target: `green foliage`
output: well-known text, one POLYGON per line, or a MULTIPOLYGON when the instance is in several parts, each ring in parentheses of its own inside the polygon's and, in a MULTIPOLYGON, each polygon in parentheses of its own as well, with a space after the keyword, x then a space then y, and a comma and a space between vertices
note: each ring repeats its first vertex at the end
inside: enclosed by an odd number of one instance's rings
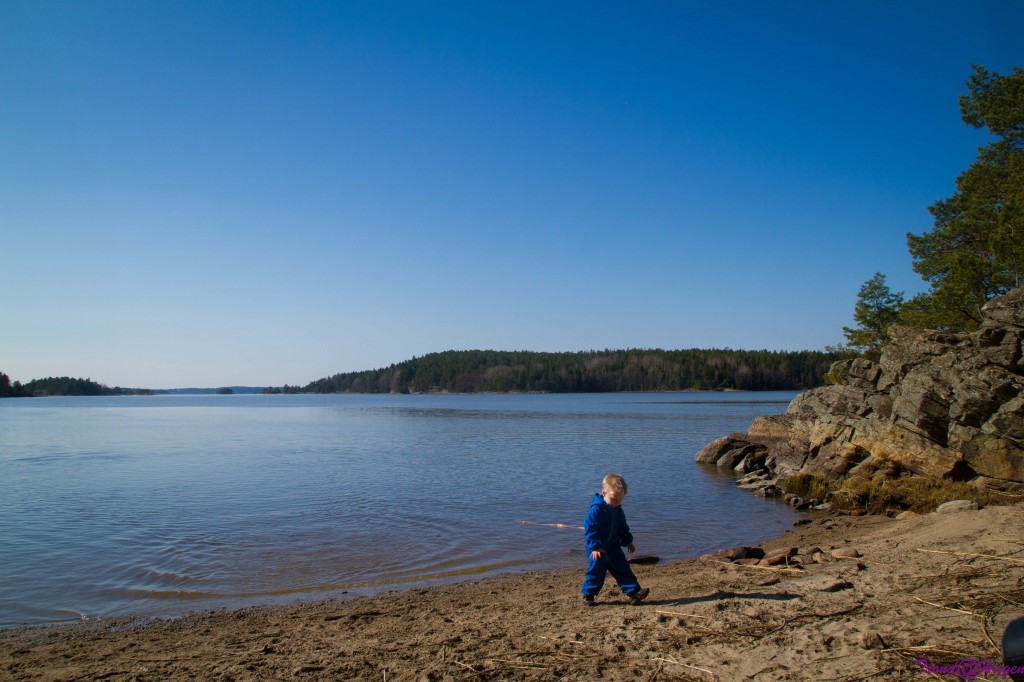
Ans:
POLYGON ((1005 77, 976 65, 967 85, 968 91, 959 98, 961 117, 970 126, 987 129, 997 139, 980 149, 978 159, 956 180, 956 192, 950 198, 938 202, 929 208, 934 220, 933 230, 920 235, 907 234, 907 241, 915 269, 930 285, 930 291, 915 297, 905 308, 901 321, 916 326, 958 331, 972 331, 981 321, 981 307, 989 300, 1021 285, 1024 272, 1024 69, 1016 67, 1005 77))
POLYGON ((0 372, 0 397, 11 397, 21 395, 22 389, 20 382, 16 382, 12 385, 9 376, 4 373, 0 372))
POLYGON ((820 474, 798 473, 788 477, 783 484, 783 491, 788 494, 792 494, 809 499, 825 500, 828 494, 835 490, 835 482, 820 474))
POLYGON ((473 350, 435 353, 377 370, 340 374, 310 383, 302 390, 318 393, 501 392, 595 392, 682 390, 794 390, 820 385, 822 375, 835 360, 845 355, 814 351, 792 352, 714 350, 638 350, 562 353, 514 352, 473 350))
POLYGON ((863 509, 869 513, 883 513, 906 510, 924 513, 933 511, 944 502, 961 499, 973 500, 982 506, 1006 504, 1008 500, 994 492, 980 489, 970 483, 916 476, 891 479, 849 479, 836 491, 831 500, 835 509, 863 509))
POLYGON ((922 293, 905 302, 901 308, 899 316, 899 323, 913 328, 924 329, 948 330, 954 328, 962 328, 948 312, 936 299, 931 293, 922 293))
POLYGON ((981 66, 973 66, 974 74, 968 79, 968 92, 959 96, 959 103, 962 120, 975 128, 986 127, 991 134, 1001 137, 1008 143, 1020 147, 1024 146, 1024 71, 1019 67, 1011 68, 1012 74, 1003 78, 981 66))
POLYGON ((837 366, 833 365, 831 369, 822 376, 822 386, 845 385, 847 382, 843 373, 837 366))
POLYGON ((876 272, 873 277, 860 287, 854 311, 854 319, 859 326, 855 328, 844 327, 843 332, 847 339, 849 347, 870 356, 875 355, 889 340, 889 328, 897 322, 903 302, 903 292, 892 293, 887 285, 885 275, 876 272))
POLYGON ((994 491, 981 489, 970 483, 920 476, 908 476, 893 478, 882 476, 871 478, 853 477, 832 479, 820 474, 801 473, 788 477, 782 486, 785 492, 809 499, 828 500, 834 510, 840 512, 865 512, 875 514, 883 514, 907 510, 923 513, 931 512, 944 502, 962 499, 972 500, 983 506, 1006 504, 1017 499, 994 491))

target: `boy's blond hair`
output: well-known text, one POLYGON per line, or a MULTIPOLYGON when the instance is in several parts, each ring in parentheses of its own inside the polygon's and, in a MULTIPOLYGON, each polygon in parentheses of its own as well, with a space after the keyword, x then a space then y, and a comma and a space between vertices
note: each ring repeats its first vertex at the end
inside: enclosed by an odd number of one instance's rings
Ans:
POLYGON ((617 493, 624 498, 628 490, 628 487, 622 475, 618 474, 607 474, 603 480, 603 490, 605 490, 617 493))

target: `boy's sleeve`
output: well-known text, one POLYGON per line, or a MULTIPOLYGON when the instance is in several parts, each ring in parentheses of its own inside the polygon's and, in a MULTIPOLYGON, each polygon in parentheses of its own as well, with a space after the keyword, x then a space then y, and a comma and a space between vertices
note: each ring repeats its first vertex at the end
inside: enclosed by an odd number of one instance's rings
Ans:
POLYGON ((599 516, 600 508, 596 506, 592 506, 585 517, 584 524, 584 534, 586 546, 586 550, 588 554, 601 548, 605 539, 601 537, 600 528, 600 518, 599 516))
POLYGON ((619 535, 619 544, 624 547, 633 544, 633 538, 626 520, 624 511, 620 507, 619 511, 621 515, 620 522, 621 525, 619 535))

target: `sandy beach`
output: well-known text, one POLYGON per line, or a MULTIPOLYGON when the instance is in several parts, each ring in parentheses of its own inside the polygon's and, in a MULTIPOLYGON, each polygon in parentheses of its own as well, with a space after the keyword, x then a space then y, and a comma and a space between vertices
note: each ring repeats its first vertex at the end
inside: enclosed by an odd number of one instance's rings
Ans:
MULTIPOLYGON (((620 593, 606 585, 596 608, 584 607, 577 592, 583 569, 515 575, 443 587, 388 593, 376 597, 196 614, 173 620, 96 620, 70 625, 0 631, 0 678, 12 680, 248 680, 313 679, 402 680, 823 680, 959 679, 954 675, 929 673, 923 666, 947 665, 962 659, 1001 659, 998 647, 1005 624, 1024 613, 1024 505, 894 519, 880 516, 821 516, 760 545, 768 551, 794 547, 807 563, 802 568, 742 566, 697 559, 635 567, 651 596, 645 604, 631 607, 620 593), (818 563, 808 560, 813 547, 821 550, 818 563), (833 553, 858 555, 835 560, 833 553)), ((976 679, 1004 679, 989 672, 976 679)))

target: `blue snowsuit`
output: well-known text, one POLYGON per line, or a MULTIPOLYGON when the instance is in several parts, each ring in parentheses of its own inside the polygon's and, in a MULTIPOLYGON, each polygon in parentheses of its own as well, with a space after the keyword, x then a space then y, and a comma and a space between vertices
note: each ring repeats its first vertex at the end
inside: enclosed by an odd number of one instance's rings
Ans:
POLYGON ((638 581, 631 569, 622 548, 631 544, 633 540, 621 506, 617 508, 612 507, 605 502, 601 494, 597 493, 593 497, 590 509, 584 521, 584 533, 588 566, 581 588, 582 595, 596 596, 602 587, 609 570, 624 594, 631 595, 641 589, 638 581), (596 560, 590 558, 590 554, 597 549, 604 549, 604 554, 596 560))

